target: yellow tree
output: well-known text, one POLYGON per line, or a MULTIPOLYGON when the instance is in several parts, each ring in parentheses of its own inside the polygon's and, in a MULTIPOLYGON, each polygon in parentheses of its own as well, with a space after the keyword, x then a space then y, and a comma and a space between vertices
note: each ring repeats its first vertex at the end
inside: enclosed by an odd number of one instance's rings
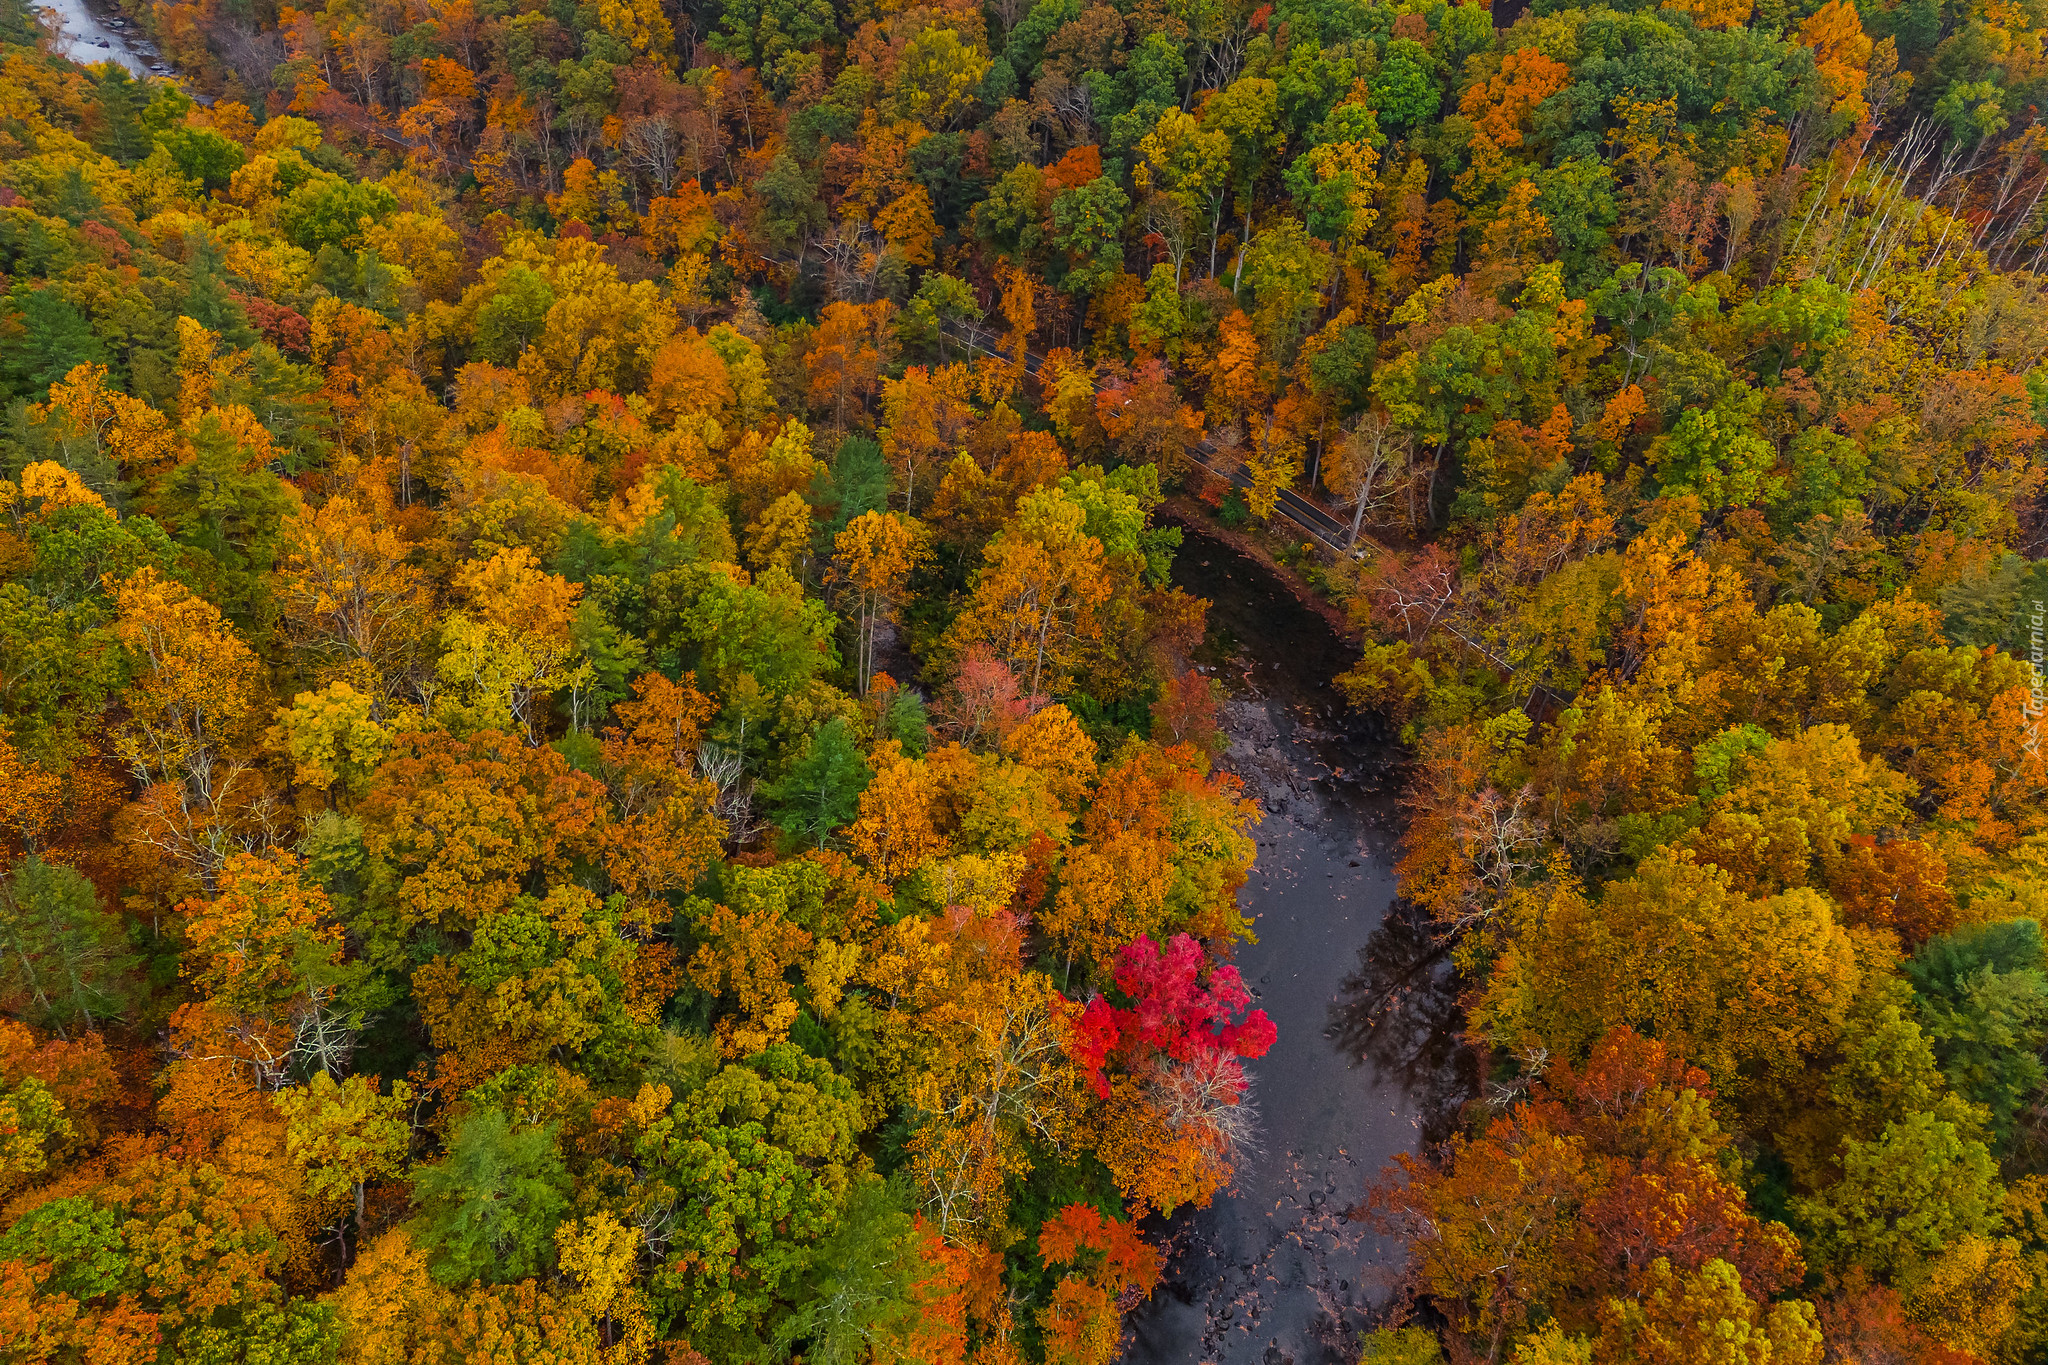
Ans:
POLYGON ((1206 225, 1211 241, 1208 277, 1215 278, 1221 217, 1230 191, 1230 139, 1224 131, 1204 127, 1200 117, 1175 108, 1166 112, 1138 145, 1143 161, 1133 174, 1140 191, 1156 188, 1193 224, 1206 225))
POLYGON ((272 841, 275 806, 249 756, 248 743, 264 689, 261 663, 214 607, 151 569, 143 569, 118 588, 115 633, 130 657, 135 676, 127 694, 128 717, 113 730, 113 747, 143 790, 134 810, 134 835, 209 889, 226 859, 235 851, 272 841))
POLYGON ((1253 448, 1245 463, 1248 478, 1247 501, 1251 511, 1262 521, 1268 520, 1277 508, 1280 495, 1291 487, 1301 471, 1302 440, 1292 429, 1285 412, 1275 412, 1258 424, 1254 433, 1253 448))
POLYGON ((410 1105, 413 1090, 403 1081, 393 1082, 389 1095, 381 1094, 374 1078, 355 1075, 338 1084, 322 1069, 306 1085, 279 1090, 271 1100, 286 1122, 286 1150, 294 1164, 305 1173, 309 1190, 323 1202, 351 1198, 359 1225, 364 1212, 365 1186, 370 1181, 400 1175, 411 1136, 410 1105))
POLYGON ((734 492, 734 522, 758 523, 774 505, 791 493, 803 494, 824 472, 824 465, 814 456, 814 435, 805 424, 791 419, 766 440, 760 432, 748 432, 730 451, 728 465, 734 492))
POLYGON ((274 734, 295 764, 295 779, 302 784, 325 792, 339 784, 346 796, 360 796, 366 790, 369 778, 389 750, 392 732, 375 719, 375 699, 338 680, 319 692, 299 692, 291 707, 279 710, 274 734))
POLYGON ((1835 100, 1831 112, 1850 124, 1863 120, 1869 112, 1863 93, 1873 42, 1864 30, 1858 10, 1847 0, 1830 0, 1800 24, 1798 42, 1812 50, 1819 74, 1835 100))
POLYGON ((316 510, 304 509, 283 525, 285 551, 277 578, 277 593, 292 633, 301 649, 329 670, 345 671, 357 686, 387 701, 401 686, 427 635, 432 599, 426 576, 407 562, 408 547, 387 521, 354 495, 338 495, 316 510))
POLYGON ((1062 1150, 1083 1081, 1065 1052, 1069 1025, 1075 1009, 1041 974, 1015 973, 974 986, 921 1016, 919 1026, 931 1038, 930 1063, 905 1079, 906 1099, 929 1118, 909 1144, 912 1171, 934 1225, 949 1242, 1003 1246, 1007 1240, 1007 1179, 1030 1172, 1029 1142, 1037 1141, 1062 1150))
POLYGON ((812 539, 814 515, 812 508, 800 493, 791 491, 781 495, 745 527, 747 562, 757 571, 779 569, 794 576, 801 572, 800 562, 807 558, 812 539))
POLYGON ((1121 1341, 1121 1310, 1149 1294, 1161 1271, 1161 1254, 1143 1240, 1133 1225, 1103 1215, 1090 1205, 1071 1204, 1043 1224, 1038 1240, 1039 1259, 1049 1268, 1068 1267, 1038 1318, 1045 1332, 1045 1355, 1048 1365, 1106 1365, 1116 1358, 1121 1341))
POLYGON ((1664 849, 1644 861, 1629 880, 1611 885, 1596 903, 1567 886, 1530 909, 1528 926, 1497 962, 1475 1023, 1503 1043, 1578 1053, 1619 1022, 1642 1028, 1705 1069, 1722 1091, 1740 1096, 1759 1076, 1787 1078, 1838 1035, 1859 974, 1854 949, 1824 896, 1804 887, 1757 899, 1733 891, 1729 875, 1686 852, 1664 849))
POLYGON ((884 235, 892 250, 911 266, 930 267, 935 263, 934 243, 940 239, 941 232, 935 220, 928 194, 922 186, 914 186, 878 214, 875 225, 884 235))
POLYGON ((177 462, 182 445, 167 419, 156 409, 111 387, 105 367, 80 364, 49 389, 49 402, 30 408, 28 418, 56 443, 68 468, 93 470, 119 467, 129 478, 147 486, 177 462))
POLYGON ((894 621, 912 575, 930 556, 928 531, 919 521, 901 514, 870 511, 852 520, 835 540, 835 566, 830 579, 853 597, 856 637, 857 679, 860 692, 865 695, 872 677, 876 634, 882 623, 894 621))
POLYGON ((704 776, 697 754, 703 729, 716 709, 688 676, 678 684, 651 670, 634 681, 634 699, 618 702, 602 745, 602 771, 613 802, 613 819, 602 848, 605 867, 615 887, 637 905, 660 910, 659 895, 691 887, 715 858, 726 827, 715 812, 720 789, 704 776))
POLYGON ((689 976, 700 988, 718 995, 730 995, 736 1002, 739 1010, 718 1020, 718 1037, 727 1056, 744 1057, 785 1040, 800 1011, 785 976, 811 949, 814 937, 770 908, 733 909, 720 904, 697 928, 704 941, 689 964, 689 976))
POLYGON ((646 397, 653 406, 656 418, 666 423, 685 416, 704 415, 721 421, 727 418, 735 402, 735 394, 725 361, 704 337, 692 328, 675 334, 654 354, 646 397))
POLYGON ((189 948, 180 962, 180 973, 192 980, 204 1003, 181 1012, 178 1031, 190 1051, 219 1046, 226 1050, 213 1058, 249 1068, 260 1086, 276 1086, 294 1063, 311 1063, 326 1071, 340 1070, 352 1049, 356 1020, 346 1013, 340 996, 349 971, 342 962, 341 930, 325 892, 305 879, 300 858, 286 851, 263 856, 238 852, 221 869, 217 896, 189 900, 180 907, 189 948))
POLYGON ((997 278, 1002 290, 1000 310, 1010 329, 1003 340, 1004 349, 1011 358, 1011 384, 1020 383, 1025 372, 1030 339, 1037 325, 1034 280, 1029 273, 1004 262, 997 267, 997 278))
POLYGON ((810 376, 808 386, 811 403, 831 409, 835 430, 846 430, 849 404, 861 409, 881 378, 888 357, 887 324, 894 305, 884 299, 869 305, 835 301, 824 309, 808 355, 810 376))
POLYGON ((429 1274, 426 1252, 414 1245, 404 1228, 395 1228, 363 1243, 345 1281, 329 1300, 336 1310, 348 1358, 364 1365, 408 1365, 422 1356, 418 1354, 454 1311, 453 1295, 429 1274))
POLYGON ((465 565, 456 574, 456 588, 468 598, 472 611, 453 613, 443 627, 440 675, 456 694, 437 703, 436 712, 465 730, 506 729, 515 721, 529 745, 540 745, 546 733, 547 703, 554 693, 588 679, 591 664, 576 662, 580 651, 571 630, 581 587, 542 569, 530 548, 519 546, 500 550, 487 561, 465 565))
POLYGON ((990 68, 991 60, 955 29, 935 26, 925 28, 908 42, 896 64, 888 86, 900 114, 934 129, 945 129, 970 102, 990 68))
POLYGON ((884 452, 893 470, 900 474, 906 512, 915 510, 920 471, 946 465, 967 444, 977 417, 967 398, 974 384, 968 367, 955 364, 934 371, 912 365, 900 380, 885 381, 883 386, 885 422, 882 440, 884 452))
POLYGON ((1064 690, 1100 642, 1101 613, 1115 590, 1100 540, 1085 532, 1086 511, 1057 488, 1044 488, 1026 495, 1014 520, 988 543, 969 603, 948 632, 948 645, 958 654, 981 642, 1025 680, 1031 694, 1064 690))
POLYGON ((601 0, 598 9, 599 23, 606 33, 623 41, 636 52, 644 54, 665 71, 672 65, 673 29, 658 0, 601 0))
POLYGON ((947 841, 940 832, 934 810, 939 777, 926 762, 903 756, 899 742, 891 739, 878 746, 874 756, 874 776, 860 796, 858 817, 846 836, 851 849, 869 863, 879 877, 893 881, 947 851, 947 841))

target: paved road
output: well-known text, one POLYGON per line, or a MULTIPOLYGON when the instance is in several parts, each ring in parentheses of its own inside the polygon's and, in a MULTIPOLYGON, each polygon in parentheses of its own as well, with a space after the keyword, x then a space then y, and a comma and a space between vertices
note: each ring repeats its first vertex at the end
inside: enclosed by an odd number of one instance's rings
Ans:
MULTIPOLYGON (((1325 548, 1340 554, 1348 552, 1349 525, 1294 490, 1281 490, 1278 499, 1278 511, 1325 548)), ((1239 459, 1231 456, 1207 437, 1188 450, 1191 459, 1214 476, 1226 479, 1241 490, 1251 483, 1239 459)), ((1010 358, 995 349, 996 336, 986 328, 948 319, 942 322, 942 330, 973 350, 1001 358, 1010 358)), ((1024 364, 1028 374, 1037 375, 1045 358, 1027 350, 1024 364)))

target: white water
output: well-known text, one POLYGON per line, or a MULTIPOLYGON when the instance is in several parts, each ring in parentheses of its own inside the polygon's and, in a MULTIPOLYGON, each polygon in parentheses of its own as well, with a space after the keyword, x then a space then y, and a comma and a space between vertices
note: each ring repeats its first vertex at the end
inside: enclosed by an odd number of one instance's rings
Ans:
POLYGON ((108 61, 117 62, 138 77, 147 77, 152 62, 160 61, 144 38, 138 33, 132 40, 88 10, 83 0, 34 0, 35 7, 55 16, 56 49, 63 56, 84 65, 108 61))

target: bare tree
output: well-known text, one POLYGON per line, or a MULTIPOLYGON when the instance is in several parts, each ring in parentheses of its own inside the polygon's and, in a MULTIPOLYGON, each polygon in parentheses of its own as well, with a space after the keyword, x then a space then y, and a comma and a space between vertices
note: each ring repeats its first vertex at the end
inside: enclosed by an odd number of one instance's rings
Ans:
POLYGON ((646 177, 658 195, 667 195, 675 183, 684 150, 684 141, 672 117, 666 110, 630 122, 625 125, 622 143, 623 158, 646 177))
POLYGON ((827 286, 834 300, 867 303, 881 297, 892 279, 902 274, 901 260, 891 254, 882 235, 867 224, 856 219, 843 219, 818 243, 817 250, 824 257, 827 286))
POLYGON ((1412 434, 1395 426, 1385 414, 1378 411, 1366 413, 1324 457, 1322 480, 1351 516, 1347 549, 1355 548, 1363 526, 1389 525, 1400 517, 1399 509, 1407 500, 1411 476, 1412 434))
POLYGON ((726 824, 728 845, 736 848, 743 846, 759 831, 760 824, 752 815, 752 803, 755 781, 745 775, 745 762, 742 755, 707 740, 701 744, 693 756, 696 772, 713 786, 715 794, 712 804, 712 813, 726 824))
POLYGON ((214 33, 213 41, 227 67, 255 104, 268 94, 273 84, 273 73, 284 61, 287 55, 283 35, 277 31, 259 32, 228 17, 214 33))

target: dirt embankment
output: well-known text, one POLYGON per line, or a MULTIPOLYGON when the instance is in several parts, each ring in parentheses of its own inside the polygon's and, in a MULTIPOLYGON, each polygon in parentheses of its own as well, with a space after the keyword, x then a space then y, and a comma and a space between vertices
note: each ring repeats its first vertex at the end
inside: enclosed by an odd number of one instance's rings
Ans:
POLYGON ((1216 521, 1209 508, 1191 495, 1183 493, 1168 497, 1155 516, 1158 521, 1182 528, 1186 536, 1202 538, 1230 548, 1261 566, 1274 581, 1307 610, 1316 614, 1342 639, 1356 644, 1359 635, 1345 611, 1303 580, 1295 570, 1279 561, 1270 547, 1275 533, 1263 531, 1234 531, 1216 521))

